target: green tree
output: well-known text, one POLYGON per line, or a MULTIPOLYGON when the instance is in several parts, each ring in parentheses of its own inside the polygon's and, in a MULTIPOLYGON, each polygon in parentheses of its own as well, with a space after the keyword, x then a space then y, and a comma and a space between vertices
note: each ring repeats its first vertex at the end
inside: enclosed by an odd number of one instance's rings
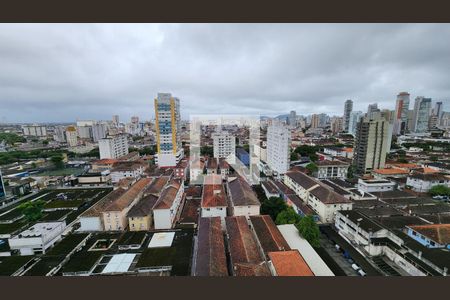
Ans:
POLYGON ((55 168, 60 169, 64 167, 63 159, 62 155, 55 155, 51 157, 51 161, 55 167, 55 168))
POLYGON ((44 145, 48 145, 49 143, 49 141, 47 140, 43 140, 42 143, 44 145))
POLYGON ((200 148, 201 155, 213 156, 213 147, 208 146, 204 146, 200 148))
POLYGON ((320 247, 320 243, 319 239, 320 235, 320 231, 318 226, 314 220, 312 216, 305 216, 295 225, 297 228, 301 236, 307 240, 313 247, 320 247))
POLYGON ((295 152, 291 152, 290 156, 290 160, 293 161, 297 161, 299 158, 298 154, 295 152))
POLYGON ((273 220, 275 221, 277 216, 279 213, 287 208, 287 205, 283 199, 279 197, 270 197, 270 198, 264 201, 261 205, 261 213, 263 214, 270 215, 273 220))
POLYGON ((311 175, 312 173, 313 175, 313 173, 318 171, 318 168, 316 164, 314 163, 309 163, 306 167, 306 169, 308 169, 311 175))
POLYGON ((429 190, 429 194, 432 196, 450 196, 450 188, 444 185, 435 185, 429 190))
POLYGON ((298 223, 301 219, 301 216, 297 214, 293 208, 291 207, 286 207, 288 208, 284 210, 279 213, 276 218, 275 222, 277 225, 290 224, 294 224, 298 223))
POLYGON ((39 220, 42 216, 42 210, 44 206, 45 202, 41 200, 38 200, 34 201, 28 201, 18 206, 18 208, 29 222, 33 222, 39 220))

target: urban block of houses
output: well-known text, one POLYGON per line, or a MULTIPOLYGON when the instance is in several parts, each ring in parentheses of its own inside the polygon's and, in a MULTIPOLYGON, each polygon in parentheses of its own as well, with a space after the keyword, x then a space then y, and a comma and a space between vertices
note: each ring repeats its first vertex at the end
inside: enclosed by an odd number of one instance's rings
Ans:
POLYGON ((350 159, 354 158, 353 157, 353 148, 347 147, 324 147, 323 152, 334 157, 342 157, 350 159))
POLYGON ((227 187, 229 204, 230 215, 235 216, 250 216, 259 215, 261 205, 255 193, 250 186, 244 179, 240 177, 230 178, 227 183, 227 187))
POLYGON ((324 223, 328 223, 333 222, 336 211, 341 210, 348 210, 352 209, 352 202, 343 196, 337 193, 323 183, 317 181, 303 173, 295 171, 288 171, 284 179, 284 182, 289 188, 293 190, 300 199, 311 208, 312 208, 319 217, 320 221, 324 223))
POLYGON ((177 214, 178 216, 180 206, 182 203, 184 191, 184 185, 181 179, 172 179, 164 189, 161 193, 158 200, 153 208, 154 228, 157 229, 168 229, 172 228, 176 220, 177 214))
POLYGON ((66 227, 66 221, 60 222, 43 222, 34 224, 33 226, 8 239, 9 246, 11 250, 19 250, 21 256, 30 255, 41 254, 45 254, 48 248, 52 247, 57 241, 61 240, 62 235, 66 227))
POLYGON ((228 204, 226 192, 224 187, 222 183, 222 179, 220 175, 207 175, 204 179, 203 190, 202 194, 201 207, 201 211, 200 213, 201 217, 221 217, 223 223, 224 219, 227 215, 227 208, 228 204))
POLYGON ((267 199, 271 198, 272 197, 279 197, 280 195, 280 194, 277 187, 271 180, 266 180, 268 181, 263 181, 261 182, 261 186, 264 192, 267 199))
POLYGON ((441 185, 450 186, 450 178, 446 175, 435 173, 426 174, 420 173, 414 173, 409 175, 407 179, 406 186, 410 186, 413 191, 424 193, 429 191, 433 187, 437 185, 441 185))
POLYGON ((153 194, 148 194, 139 200, 130 210, 127 215, 128 218, 129 228, 130 231, 147 231, 151 229, 153 224, 153 208, 158 200, 158 196, 153 194))
POLYGON ((377 179, 384 179, 388 177, 395 177, 400 178, 405 177, 409 174, 409 170, 402 168, 396 168, 392 167, 390 168, 376 169, 372 171, 373 176, 377 179))

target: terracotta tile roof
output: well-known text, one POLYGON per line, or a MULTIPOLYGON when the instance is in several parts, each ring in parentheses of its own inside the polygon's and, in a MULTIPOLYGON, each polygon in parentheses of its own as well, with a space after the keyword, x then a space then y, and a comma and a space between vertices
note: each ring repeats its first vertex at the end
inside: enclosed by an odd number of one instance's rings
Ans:
POLYGON ((253 234, 248 225, 247 220, 245 216, 235 216, 231 217, 225 217, 226 227, 228 235, 228 245, 230 253, 231 259, 233 265, 243 263, 251 263, 256 264, 261 262, 264 260, 261 256, 259 251, 258 246, 253 234))
POLYGON ((221 221, 220 217, 211 217, 209 218, 201 218, 199 219, 197 255, 194 274, 196 276, 228 276, 227 263, 225 252, 224 237, 222 231, 221 221))
POLYGON ((209 159, 208 157, 207 164, 206 168, 209 169, 217 169, 218 167, 218 163, 216 158, 210 157, 209 159))
POLYGON ((93 161, 92 164, 101 165, 107 165, 111 164, 111 165, 119 161, 115 159, 101 159, 99 160, 93 161))
POLYGON ((266 254, 273 251, 281 251, 290 250, 290 247, 273 221, 268 215, 261 215, 257 216, 250 216, 250 219, 259 242, 263 250, 266 254))
POLYGON ((185 191, 186 198, 201 198, 202 196, 203 187, 201 186, 190 186, 186 188, 185 191))
POLYGON ((387 165, 393 166, 399 168, 418 168, 420 167, 416 164, 412 163, 390 163, 387 165))
POLYGON ((382 175, 386 175, 401 174, 409 174, 409 171, 403 169, 395 168, 386 168, 382 169, 376 169, 372 172, 382 175))
POLYGON ((219 160, 219 168, 222 169, 229 169, 230 167, 230 166, 226 160, 227 159, 221 158, 219 160))
POLYGON ((96 217, 100 216, 111 203, 117 199, 118 199, 127 192, 127 190, 120 188, 118 188, 107 195, 83 213, 82 213, 80 217, 96 217))
POLYGON ((286 173, 286 177, 287 176, 293 180, 295 182, 301 186, 306 189, 308 189, 318 184, 315 180, 303 173, 295 171, 289 171, 286 173))
POLYGON ((278 193, 278 189, 277 188, 272 181, 268 180, 270 181, 264 181, 261 183, 264 187, 269 193, 274 194, 278 193))
POLYGON ((111 172, 112 172, 133 171, 141 168, 145 168, 147 165, 147 164, 141 161, 119 161, 113 164, 111 172))
POLYGON ((298 251, 299 250, 291 250, 289 251, 285 251, 271 252, 268 254, 275 270, 278 276, 314 276, 314 274, 308 265, 298 251))
POLYGON ((145 191, 145 194, 152 194, 159 195, 162 191, 163 190, 165 185, 169 182, 170 178, 169 176, 162 176, 160 177, 154 177, 152 182, 145 191))
POLYGON ((181 180, 179 179, 172 179, 168 185, 164 189, 160 195, 160 196, 153 209, 168 209, 172 206, 177 194, 178 193, 181 186, 181 180))
POLYGON ((202 199, 201 203, 201 207, 226 207, 227 205, 227 199, 223 185, 221 183, 219 184, 204 184, 203 187, 202 199))
POLYGON ((430 239, 442 245, 445 245, 450 244, 450 224, 432 224, 430 225, 422 225, 408 226, 408 227, 430 239))
POLYGON ((255 193, 252 189, 250 185, 243 179, 238 177, 228 182, 228 188, 230 199, 234 207, 235 206, 261 205, 255 193))
POLYGON ((413 178, 425 181, 446 181, 450 179, 445 176, 446 175, 435 173, 426 173, 428 174, 414 172, 410 177, 413 178))
POLYGON ((156 202, 157 202, 158 198, 156 195, 150 194, 141 199, 131 208, 127 215, 129 217, 143 217, 151 215, 151 213, 152 209, 156 202))
POLYGON ((284 183, 278 181, 274 181, 273 184, 277 187, 280 192, 286 195, 295 195, 295 192, 284 184, 284 183))
POLYGON ((310 191, 310 194, 314 195, 320 201, 325 204, 331 204, 348 203, 352 203, 352 202, 343 196, 328 188, 321 185, 315 188, 310 191))
POLYGON ((262 261, 263 262, 255 263, 238 263, 234 264, 234 275, 237 276, 248 276, 252 277, 257 276, 271 276, 271 274, 266 262, 262 261))
POLYGON ((147 185, 150 184, 151 180, 150 178, 142 178, 132 186, 122 195, 118 198, 111 201, 109 205, 105 207, 104 211, 121 211, 126 208, 134 201, 138 198, 139 194, 143 193, 147 185))
POLYGON ((321 166, 345 166, 345 167, 349 166, 349 164, 345 162, 343 162, 339 160, 321 160, 323 161, 318 161, 317 160, 316 165, 320 167, 321 166))

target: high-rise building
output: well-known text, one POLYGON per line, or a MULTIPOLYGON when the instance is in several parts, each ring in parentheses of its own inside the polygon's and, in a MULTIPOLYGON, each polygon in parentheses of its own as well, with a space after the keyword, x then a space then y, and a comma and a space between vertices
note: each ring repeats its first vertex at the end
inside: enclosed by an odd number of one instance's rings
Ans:
POLYGON ((327 127, 325 126, 330 123, 329 122, 330 119, 328 115, 324 113, 322 113, 318 115, 319 117, 319 127, 327 127))
POLYGON ((113 115, 112 117, 112 121, 115 126, 117 126, 119 123, 119 115, 113 115))
POLYGON ((6 193, 4 185, 3 178, 1 171, 0 169, 0 199, 4 199, 6 197, 6 193))
POLYGON ((235 136, 227 132, 217 132, 212 135, 213 141, 213 149, 214 157, 217 158, 226 158, 230 155, 235 153, 236 148, 235 144, 236 140, 235 136))
POLYGON ((47 135, 47 130, 45 126, 37 125, 24 125, 26 126, 22 126, 23 135, 26 136, 30 136, 43 137, 47 135))
POLYGON ((343 117, 336 117, 336 116, 331 118, 331 130, 333 134, 335 134, 339 133, 343 131, 343 117))
POLYGON ((437 117, 438 121, 442 116, 443 110, 443 102, 439 101, 441 102, 436 102, 433 110, 433 114, 437 117))
POLYGON ((106 137, 107 135, 108 126, 107 123, 102 122, 98 122, 92 126, 92 134, 93 140, 94 142, 98 142, 101 139, 106 137))
POLYGON ((53 139, 58 142, 62 143, 66 142, 66 137, 65 133, 66 129, 64 126, 55 126, 54 131, 53 139))
POLYGON ((345 132, 349 132, 349 129, 350 115, 353 109, 353 101, 349 99, 350 100, 346 100, 344 107, 344 130, 345 132))
POLYGON ((423 133, 427 131, 428 130, 430 113, 431 111, 431 98, 426 98, 422 96, 420 96, 415 99, 415 101, 413 117, 412 123, 413 121, 412 131, 416 132, 417 133, 423 133))
POLYGON ((280 124, 273 124, 268 127, 267 134, 267 163, 270 168, 275 172, 279 174, 285 174, 288 170, 290 166, 290 153, 291 133, 287 128, 280 124))
POLYGON ((372 103, 374 104, 369 104, 367 113, 367 117, 370 118, 374 118, 378 115, 380 114, 380 110, 378 108, 378 104, 376 103, 372 103))
POLYGON ((77 136, 78 136, 76 127, 74 126, 68 126, 66 129, 66 140, 69 147, 74 147, 78 145, 78 140, 77 136))
POLYGON ((389 124, 385 119, 378 116, 379 117, 373 118, 365 117, 358 123, 355 137, 354 158, 354 165, 358 174, 365 174, 375 169, 384 168, 386 158, 386 154, 389 148, 389 134, 391 133, 389 129, 389 124))
POLYGON ((289 118, 288 117, 288 122, 291 128, 292 126, 292 128, 296 127, 297 123, 297 118, 296 111, 290 111, 289 118))
POLYGON ((363 116, 365 114, 361 111, 352 111, 350 114, 349 125, 347 133, 352 134, 354 137, 356 133, 357 124, 363 116))
POLYGON ((137 116, 132 116, 131 119, 131 123, 136 124, 140 123, 139 122, 139 117, 137 116))
POLYGON ((77 130, 78 136, 82 139, 91 139, 92 137, 92 126, 77 126, 77 130))
POLYGON ((174 97, 169 93, 158 93, 157 97, 154 101, 156 124, 157 149, 157 153, 155 156, 155 161, 159 167, 172 167, 177 165, 179 161, 183 158, 184 154, 181 142, 180 104, 178 98, 174 97))
POLYGON ((119 135, 110 136, 99 140, 99 145, 100 159, 115 159, 121 156, 123 156, 129 153, 128 148, 128 143, 126 134, 117 134, 119 135))
POLYGON ((315 114, 314 113, 311 117, 311 128, 318 128, 320 124, 320 120, 319 115, 315 114))
POLYGON ((410 94, 406 92, 402 92, 397 95, 397 97, 395 115, 394 121, 393 126, 394 124, 393 133, 396 135, 400 135, 405 134, 407 127, 410 98, 410 94))

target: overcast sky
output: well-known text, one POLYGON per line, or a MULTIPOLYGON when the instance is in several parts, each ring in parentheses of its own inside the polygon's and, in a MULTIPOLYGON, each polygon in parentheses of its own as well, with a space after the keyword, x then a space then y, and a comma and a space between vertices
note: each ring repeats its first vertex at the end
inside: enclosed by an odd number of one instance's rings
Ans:
POLYGON ((324 113, 342 115, 345 99, 354 99, 354 109, 366 111, 369 103, 377 102, 380 108, 394 109, 396 96, 399 91, 408 91, 413 99, 421 95, 444 101, 446 110, 450 108, 450 24, 195 24, 0 24, 0 122, 42 122, 59 121, 72 122, 78 119, 111 119, 112 114, 118 114, 123 122, 135 115, 146 120, 154 117, 153 99, 158 92, 170 92, 180 99, 183 119, 197 113, 218 113, 276 115, 296 110, 297 114, 324 113))

